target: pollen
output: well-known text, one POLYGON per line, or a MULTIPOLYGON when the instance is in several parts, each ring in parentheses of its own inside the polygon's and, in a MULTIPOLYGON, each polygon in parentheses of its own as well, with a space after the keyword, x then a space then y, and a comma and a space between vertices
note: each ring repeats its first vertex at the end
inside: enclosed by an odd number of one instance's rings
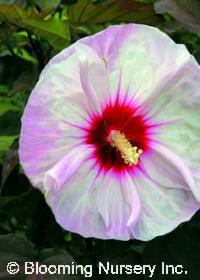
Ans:
POLYGON ((116 148, 121 154, 121 156, 126 164, 130 166, 138 164, 140 156, 141 155, 143 151, 136 146, 132 146, 132 145, 129 141, 124 134, 118 131, 112 131, 109 136, 108 139, 110 142, 111 146, 116 148))

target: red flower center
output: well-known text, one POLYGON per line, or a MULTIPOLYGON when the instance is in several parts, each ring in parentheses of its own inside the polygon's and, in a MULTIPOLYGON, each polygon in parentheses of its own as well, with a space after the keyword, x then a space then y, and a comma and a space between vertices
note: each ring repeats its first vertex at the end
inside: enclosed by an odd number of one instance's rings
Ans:
POLYGON ((92 156, 100 166, 100 168, 106 171, 110 170, 112 167, 115 172, 120 172, 128 170, 137 166, 138 165, 131 165, 127 164, 124 159, 122 153, 111 143, 110 139, 110 135, 115 131, 119 132, 129 143, 129 145, 145 152, 148 146, 149 139, 148 136, 148 130, 150 127, 147 123, 143 116, 137 114, 137 110, 136 106, 129 104, 125 104, 124 101, 121 105, 117 100, 114 105, 110 103, 106 106, 100 115, 93 116, 91 121, 90 126, 87 131, 86 142, 88 144, 93 144, 95 147, 95 151, 92 156))

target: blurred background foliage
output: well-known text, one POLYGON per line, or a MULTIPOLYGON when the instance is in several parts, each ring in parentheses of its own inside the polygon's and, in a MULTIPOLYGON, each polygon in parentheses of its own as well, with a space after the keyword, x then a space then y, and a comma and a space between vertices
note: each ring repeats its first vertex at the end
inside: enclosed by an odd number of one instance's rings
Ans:
MULTIPOLYGON (((183 43, 200 63, 200 0, 194 0, 78 0, 0 0, 0 173, 0 279, 41 279, 39 275, 26 278, 23 273, 12 278, 5 273, 6 262, 14 260, 23 266, 24 261, 29 260, 37 261, 48 264, 67 264, 74 260, 79 264, 91 264, 95 267, 98 261, 108 261, 114 264, 156 264, 160 266, 162 261, 173 265, 182 264, 187 271, 188 275, 169 275, 166 279, 199 279, 200 267, 200 217, 199 212, 188 222, 181 225, 171 233, 148 242, 142 242, 135 240, 123 242, 113 240, 107 241, 92 239, 86 239, 78 235, 64 231, 56 222, 41 193, 33 188, 24 174, 18 160, 18 141, 20 130, 20 119, 29 95, 38 78, 41 71, 50 58, 60 51, 81 38, 95 33, 112 24, 134 22, 155 26, 167 33, 178 43, 183 43)), ((148 276, 141 275, 127 276, 102 275, 101 279, 147 279, 148 276)), ((43 279, 79 279, 79 276, 60 276, 47 276, 43 279)), ((154 279, 165 279, 164 275, 157 272, 154 279)), ((95 273, 92 279, 100 279, 100 276, 95 273)))

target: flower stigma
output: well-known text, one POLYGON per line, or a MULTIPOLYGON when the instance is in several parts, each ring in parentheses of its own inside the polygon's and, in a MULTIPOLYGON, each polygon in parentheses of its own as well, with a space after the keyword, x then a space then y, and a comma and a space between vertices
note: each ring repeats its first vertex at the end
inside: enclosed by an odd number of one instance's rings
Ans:
POLYGON ((108 140, 110 141, 111 146, 116 148, 121 154, 121 156, 126 164, 130 166, 135 165, 137 165, 141 154, 142 154, 143 151, 136 146, 132 146, 131 144, 124 134, 118 131, 114 130, 109 134, 108 140))

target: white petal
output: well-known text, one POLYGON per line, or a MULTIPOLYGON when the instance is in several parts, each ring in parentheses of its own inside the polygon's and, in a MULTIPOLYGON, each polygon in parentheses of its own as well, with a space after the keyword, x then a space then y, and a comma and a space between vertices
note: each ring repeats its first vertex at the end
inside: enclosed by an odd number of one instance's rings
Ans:
POLYGON ((137 239, 147 241, 159 235, 165 234, 171 231, 181 223, 190 219, 194 213, 198 210, 200 206, 191 191, 192 178, 190 176, 187 172, 187 168, 183 166, 182 162, 177 163, 169 152, 168 155, 162 151, 161 147, 159 147, 153 151, 147 156, 141 157, 141 165, 142 167, 140 176, 137 176, 133 181, 137 188, 141 201, 141 211, 138 219, 138 223, 132 227, 132 233, 137 239))
POLYGON ((135 223, 136 223, 140 210, 140 201, 135 187, 128 176, 122 178, 115 176, 109 176, 112 174, 108 174, 103 181, 101 186, 98 191, 97 196, 97 206, 98 210, 102 217, 105 223, 107 231, 106 230, 106 235, 110 238, 123 240, 127 240, 131 238, 131 235, 129 227, 135 223))
MULTIPOLYGON (((195 181, 196 188, 192 187, 191 188, 197 200, 200 202, 200 180, 198 175, 200 168, 200 143, 199 139, 200 123, 200 115, 199 111, 200 105, 200 93, 199 89, 200 73, 200 66, 197 64, 192 57, 187 64, 173 77, 170 82, 166 83, 161 92, 155 95, 155 101, 149 104, 149 116, 153 115, 152 122, 157 123, 163 123, 163 125, 158 126, 156 130, 156 134, 154 138, 167 148, 172 153, 176 154, 180 163, 186 165, 189 171, 190 175, 195 181)), ((166 157, 168 154, 166 151, 166 157)))
POLYGON ((87 162, 80 167, 73 176, 70 177, 66 184, 61 187, 58 191, 54 192, 53 190, 48 192, 46 199, 52 210, 58 223, 65 229, 76 233, 80 234, 85 237, 95 237, 105 239, 107 239, 106 232, 105 224, 97 209, 96 204, 96 198, 97 192, 101 185, 102 181, 102 177, 96 177, 96 170, 91 169, 91 163, 87 162), (93 181, 93 186, 92 191, 88 191, 88 187, 91 183, 93 181), (95 176, 97 180, 94 180, 95 176))
POLYGON ((163 87, 163 83, 170 80, 183 65, 190 59, 190 55, 184 45, 179 45, 175 43, 164 33, 154 27, 138 24, 123 24, 111 26, 99 33, 82 39, 53 58, 51 62, 45 67, 45 72, 53 65, 58 64, 63 60, 67 59, 75 50, 77 45, 85 45, 91 48, 96 54, 100 58, 104 61, 109 74, 110 88, 110 96, 114 99, 119 83, 119 78, 121 81, 121 95, 124 95, 128 88, 129 98, 137 98, 139 103, 145 102, 153 93, 159 91, 163 87))
POLYGON ((48 170, 45 176, 43 184, 45 188, 47 191, 51 188, 52 188, 56 191, 65 185, 70 178, 78 169, 88 158, 92 150, 90 147, 83 145, 77 145, 79 146, 75 147, 52 168, 48 170))
POLYGON ((80 79, 83 90, 84 93, 89 106, 89 112, 94 112, 95 114, 102 111, 102 107, 106 105, 105 104, 108 98, 109 93, 109 89, 108 72, 106 68, 105 64, 102 58, 98 57, 94 50, 90 48, 85 45, 76 45, 77 54, 79 58, 80 64, 80 79))
POLYGON ((107 62, 108 68, 110 72, 110 85, 114 93, 116 93, 119 78, 121 75, 121 89, 123 95, 128 88, 129 90, 129 98, 133 98, 137 99, 139 103, 145 102, 155 91, 161 87, 164 81, 171 79, 175 74, 189 59, 190 55, 185 46, 176 44, 164 33, 157 28, 145 25, 135 24, 127 24, 123 25, 117 25, 109 27, 104 31, 84 39, 80 43, 86 44, 96 50, 99 56, 103 57, 107 62))
POLYGON ((22 125, 20 141, 20 160, 26 173, 29 177, 35 186, 43 188, 44 174, 51 169, 67 155, 73 147, 81 143, 85 134, 85 130, 88 125, 92 112, 97 113, 96 109, 99 107, 105 96, 108 91, 108 85, 106 81, 107 74, 103 60, 98 57, 93 50, 86 46, 79 45, 66 60, 61 61, 58 63, 53 63, 43 71, 39 81, 31 94, 22 119, 22 125))

